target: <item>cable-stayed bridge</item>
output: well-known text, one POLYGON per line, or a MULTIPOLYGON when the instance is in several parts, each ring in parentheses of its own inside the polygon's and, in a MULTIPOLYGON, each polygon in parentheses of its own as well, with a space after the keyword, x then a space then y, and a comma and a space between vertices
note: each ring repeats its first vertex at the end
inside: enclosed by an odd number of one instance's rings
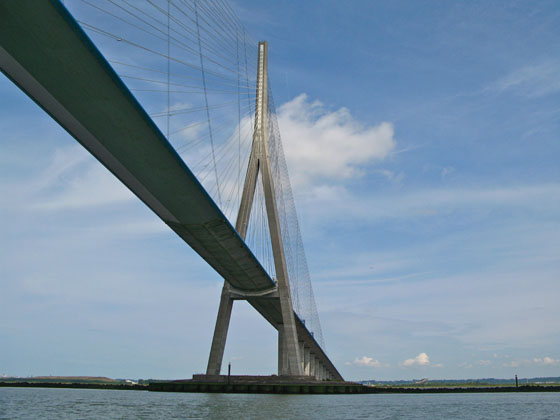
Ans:
POLYGON ((17 2, 0 0, 0 65, 3 72, 115 175, 225 279, 207 369, 208 376, 220 373, 233 301, 245 299, 278 331, 278 374, 340 380, 340 374, 326 355, 282 146, 268 75, 268 44, 252 40, 229 5, 222 0, 147 0, 143 2, 124 0, 75 1, 71 2, 22 0, 17 2))

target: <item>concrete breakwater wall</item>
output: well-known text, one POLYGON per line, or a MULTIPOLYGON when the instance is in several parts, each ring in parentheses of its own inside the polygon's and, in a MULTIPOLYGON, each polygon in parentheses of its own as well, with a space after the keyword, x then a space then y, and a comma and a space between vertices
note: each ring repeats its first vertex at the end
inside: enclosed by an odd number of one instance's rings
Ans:
POLYGON ((548 392, 560 392, 560 386, 554 385, 549 386, 543 385, 525 385, 517 387, 513 386, 479 387, 388 387, 379 386, 372 387, 350 382, 334 382, 326 381, 313 383, 309 382, 299 382, 279 381, 275 383, 258 382, 234 383, 223 381, 204 381, 187 380, 179 381, 152 382, 148 385, 115 384, 52 382, 0 382, 0 387, 29 387, 52 388, 103 389, 166 392, 222 393, 252 393, 275 394, 402 394, 461 393, 548 392))
POLYGON ((280 380, 276 381, 225 381, 221 378, 215 381, 205 380, 191 380, 164 382, 150 383, 149 390, 156 392, 182 392, 215 393, 256 393, 279 394, 402 394, 457 393, 533 392, 560 392, 560 386, 544 386, 534 385, 524 386, 470 387, 372 387, 350 382, 337 382, 323 381, 313 382, 280 380))
POLYGON ((367 392, 366 387, 358 384, 330 384, 327 382, 319 384, 283 383, 272 384, 262 383, 239 383, 207 382, 187 381, 181 382, 152 383, 148 386, 150 391, 163 392, 190 392, 213 393, 255 393, 278 394, 354 394, 367 392))

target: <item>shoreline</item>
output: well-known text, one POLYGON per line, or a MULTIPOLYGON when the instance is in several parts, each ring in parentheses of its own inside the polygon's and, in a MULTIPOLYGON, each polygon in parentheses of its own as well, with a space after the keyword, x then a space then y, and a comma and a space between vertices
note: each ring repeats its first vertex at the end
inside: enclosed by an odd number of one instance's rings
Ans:
POLYGON ((17 382, 4 382, 0 381, 0 387, 13 387, 46 388, 65 388, 88 389, 99 389, 122 390, 148 391, 148 385, 128 384, 108 384, 92 383, 70 382, 29 382, 25 381, 17 382))
POLYGON ((330 394, 334 395, 355 394, 422 394, 445 393, 481 393, 542 392, 560 392, 560 385, 522 385, 518 387, 512 386, 480 387, 384 387, 377 386, 373 387, 354 383, 335 383, 331 384, 327 382, 311 384, 290 383, 274 384, 250 384, 234 383, 228 384, 216 382, 190 381, 153 382, 148 385, 128 384, 105 384, 61 382, 0 382, 0 387, 29 388, 56 388, 79 389, 96 389, 165 392, 214 393, 240 393, 263 394, 330 394))

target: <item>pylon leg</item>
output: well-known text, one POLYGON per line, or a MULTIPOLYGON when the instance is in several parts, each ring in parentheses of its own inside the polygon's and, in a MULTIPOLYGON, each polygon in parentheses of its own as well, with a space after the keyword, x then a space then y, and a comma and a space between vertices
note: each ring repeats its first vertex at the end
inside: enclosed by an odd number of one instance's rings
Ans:
POLYGON ((285 375, 287 368, 286 351, 284 331, 283 325, 279 323, 278 328, 278 375, 285 375))
POLYGON ((223 358, 232 309, 233 301, 230 296, 229 288, 226 282, 224 282, 220 302, 215 328, 211 348, 206 375, 220 375, 223 358))
POLYGON ((278 372, 279 374, 299 376, 303 374, 301 359, 302 356, 299 350, 299 345, 293 310, 291 304, 291 299, 289 295, 283 294, 279 286, 280 301, 282 316, 284 322, 281 327, 283 331, 282 337, 283 347, 283 370, 278 372))

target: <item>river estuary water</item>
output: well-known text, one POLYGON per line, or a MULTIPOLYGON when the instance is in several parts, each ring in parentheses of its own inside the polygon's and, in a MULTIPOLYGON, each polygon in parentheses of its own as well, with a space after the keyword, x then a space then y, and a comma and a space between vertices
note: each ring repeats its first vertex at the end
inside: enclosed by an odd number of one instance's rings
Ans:
POLYGON ((150 419, 302 419, 462 419, 540 419, 555 420, 560 419, 560 393, 496 393, 464 394, 406 394, 328 395, 279 395, 225 394, 157 393, 141 391, 29 388, 0 388, 0 420, 51 419, 61 420, 72 419, 150 419))

